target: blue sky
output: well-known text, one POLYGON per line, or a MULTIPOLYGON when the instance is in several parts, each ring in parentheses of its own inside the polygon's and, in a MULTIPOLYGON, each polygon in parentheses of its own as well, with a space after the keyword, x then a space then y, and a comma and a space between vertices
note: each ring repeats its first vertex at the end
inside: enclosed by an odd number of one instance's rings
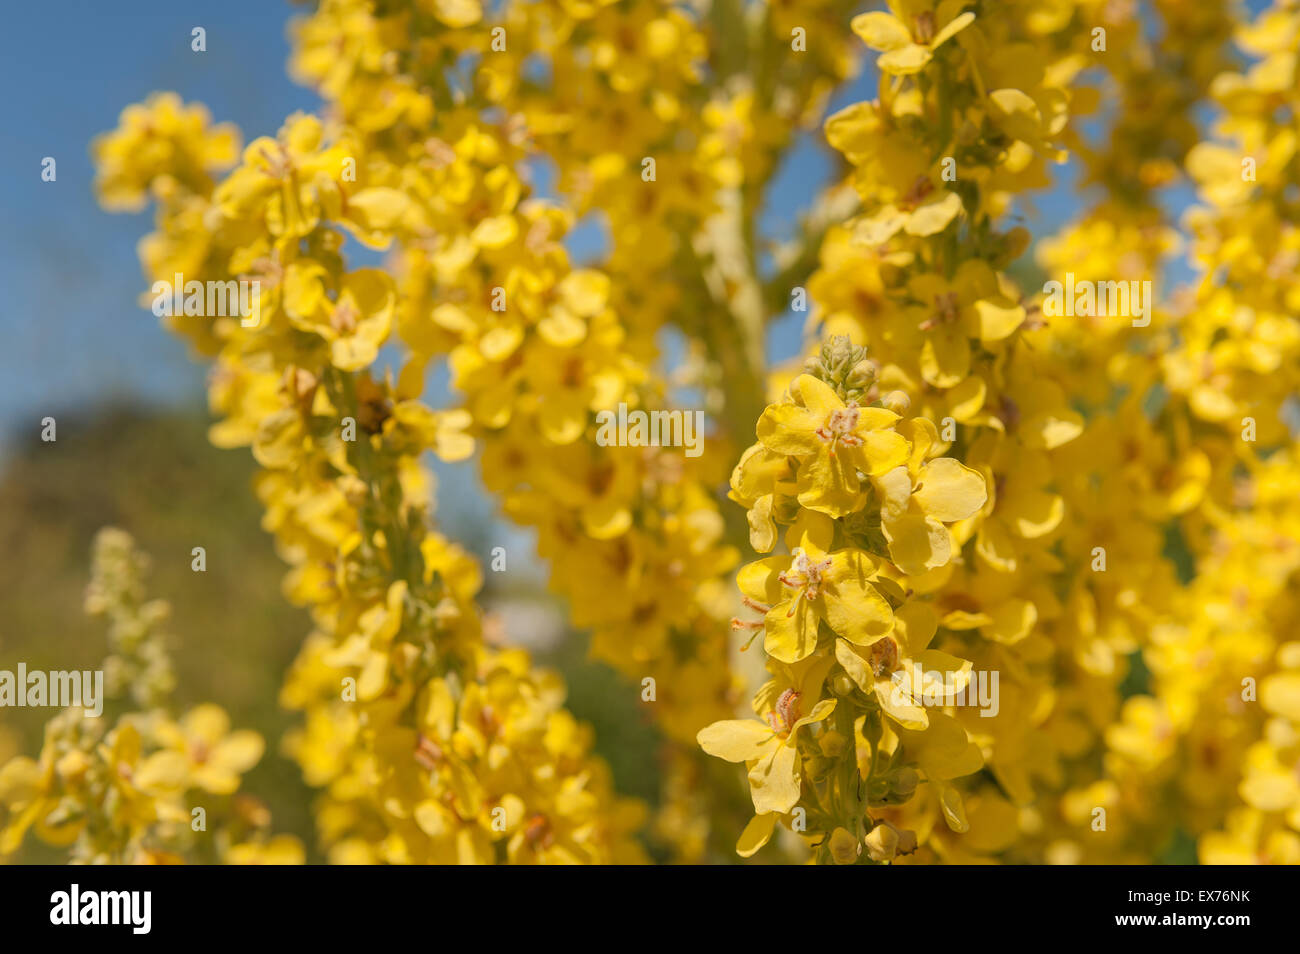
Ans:
POLYGON ((285 78, 287 4, 265 0, 137 0, 109 3, 100 0, 47 0, 34 4, 12 4, 0 35, 0 80, 5 90, 2 125, 6 141, 0 155, 0 281, 0 436, 38 427, 39 418, 112 396, 201 401, 202 375, 186 358, 184 345, 162 331, 153 316, 135 302, 144 285, 134 249, 137 239, 150 229, 149 213, 127 216, 101 212, 94 199, 89 144, 95 134, 113 127, 122 107, 156 90, 177 89, 184 98, 204 100, 218 119, 235 119, 244 130, 274 132, 286 114, 315 106, 318 98, 285 78), (207 53, 192 53, 190 30, 197 25, 207 30, 207 53), (57 182, 40 181, 41 159, 49 155, 57 160, 57 182))

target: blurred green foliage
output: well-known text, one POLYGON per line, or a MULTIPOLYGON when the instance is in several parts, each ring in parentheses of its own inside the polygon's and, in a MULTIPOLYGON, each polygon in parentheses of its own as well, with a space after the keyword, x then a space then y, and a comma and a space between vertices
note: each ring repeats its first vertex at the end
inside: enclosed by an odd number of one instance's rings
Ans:
MULTIPOLYGON (((236 725, 257 728, 268 740, 268 754, 246 778, 246 789, 264 798, 272 808, 275 829, 310 836, 309 791, 302 783, 297 767, 277 754, 279 738, 295 717, 277 707, 279 683, 309 625, 306 615, 290 606, 279 593, 284 567, 259 527, 260 509, 251 489, 252 465, 247 455, 220 451, 206 443, 207 417, 200 410, 156 412, 117 406, 89 416, 57 415, 57 441, 45 443, 37 435, 13 446, 0 471, 0 668, 13 669, 20 660, 31 669, 94 669, 108 650, 102 625, 82 612, 92 537, 103 525, 116 525, 130 532, 153 562, 147 585, 149 595, 172 603, 171 643, 178 681, 176 702, 182 709, 208 699, 225 707, 236 725), (207 572, 191 570, 191 549, 206 548, 207 572)), ((20 751, 33 756, 39 751, 43 726, 53 709, 11 709, 0 711, 0 722, 17 731, 20 751)), ((15 861, 34 860, 45 853, 30 841, 15 861)))

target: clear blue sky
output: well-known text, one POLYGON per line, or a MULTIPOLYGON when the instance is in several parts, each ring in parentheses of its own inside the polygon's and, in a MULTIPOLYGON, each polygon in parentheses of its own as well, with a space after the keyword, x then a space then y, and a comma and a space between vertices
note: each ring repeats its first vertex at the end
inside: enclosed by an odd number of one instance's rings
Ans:
POLYGON ((127 216, 103 213, 94 202, 89 144, 95 134, 113 127, 121 108, 157 90, 171 89, 207 103, 216 117, 234 119, 247 131, 274 131, 288 112, 314 107, 318 98, 285 78, 287 4, 265 0, 47 0, 8 5, 0 38, 0 82, 5 92, 1 125, 6 142, 0 153, 0 427, 6 436, 38 426, 39 418, 111 396, 201 400, 202 377, 186 357, 183 345, 161 330, 153 316, 135 303, 144 286, 134 244, 150 227, 149 213, 127 216), (190 51, 190 30, 197 25, 207 29, 207 53, 190 51), (43 156, 57 159, 57 182, 43 182, 39 175, 43 156))

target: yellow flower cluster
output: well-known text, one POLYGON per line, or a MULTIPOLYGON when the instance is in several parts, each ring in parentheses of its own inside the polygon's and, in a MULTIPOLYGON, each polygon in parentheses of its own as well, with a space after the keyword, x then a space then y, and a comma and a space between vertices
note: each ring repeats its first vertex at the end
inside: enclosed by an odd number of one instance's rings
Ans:
MULTIPOLYGON (((624 405, 635 411, 666 409, 671 389, 658 367, 660 330, 669 325, 705 341, 731 326, 706 317, 719 307, 761 327, 764 294, 742 248, 753 241, 755 204, 780 155, 820 111, 819 103, 852 66, 843 22, 851 3, 818 3, 797 18, 801 29, 825 28, 816 56, 788 59, 794 20, 770 10, 754 33, 761 57, 776 63, 763 89, 745 88, 739 61, 726 66, 733 83, 706 82, 711 42, 724 27, 649 1, 509 4, 500 14, 500 43, 485 21, 476 28, 483 55, 474 78, 447 101, 375 113, 371 82, 410 101, 433 63, 463 54, 469 33, 448 31, 397 4, 380 16, 362 2, 324 4, 298 28, 297 73, 339 103, 340 113, 363 137, 361 146, 406 163, 395 213, 400 296, 397 331, 412 354, 404 380, 444 353, 482 448, 481 473, 511 519, 538 530, 538 553, 551 563, 550 586, 566 598, 574 625, 591 629, 592 651, 640 685, 653 679, 651 711, 669 738, 689 744, 700 727, 732 710, 740 691, 728 661, 727 577, 738 560, 711 489, 725 476, 725 452, 695 461, 657 446, 640 451, 599 445, 592 414, 624 405), (578 218, 598 209, 609 235, 610 251, 600 268, 573 268, 563 244, 578 218), (525 161, 541 154, 551 163, 563 206, 530 199, 525 161), (500 127, 482 123, 481 114, 499 103, 513 110, 500 127), (529 58, 546 60, 549 76, 538 80, 529 73, 529 58), (356 52, 344 69, 332 52, 341 46, 356 52), (361 50, 382 51, 389 58, 382 70, 361 50), (388 144, 408 142, 405 156, 388 144)), ((727 429, 758 403, 737 393, 757 386, 762 335, 752 333, 747 342, 721 341, 713 350, 730 356, 717 406, 727 429)))
POLYGON ((838 337, 758 422, 759 442, 746 452, 732 477, 732 497, 748 508, 753 546, 762 553, 774 548, 777 522, 789 525, 783 538, 789 553, 748 564, 737 577, 747 606, 764 618, 736 626, 762 631, 773 679, 761 686, 753 701, 758 720, 723 720, 700 731, 699 742, 709 754, 746 764, 756 815, 742 836, 737 851, 747 856, 766 844, 782 817, 797 831, 835 834, 820 842, 818 859, 855 860, 864 846, 877 862, 916 849, 917 834, 871 816, 871 806, 896 803, 914 793, 921 764, 955 830, 966 829, 960 795, 945 781, 978 771, 983 757, 950 714, 925 709, 922 694, 956 695, 969 684, 971 663, 930 647, 940 620, 932 600, 915 597, 915 580, 947 567, 966 539, 969 522, 989 500, 983 475, 948 457, 940 457, 937 428, 925 418, 899 416, 907 401, 898 391, 877 402, 859 404, 874 376, 863 350, 838 337))
MULTIPOLYGON (((1194 292, 1175 304, 1158 338, 1142 349, 1153 356, 1142 373, 1112 352, 1104 355, 1115 374, 1156 395, 1156 406, 1114 426, 1129 446, 1158 446, 1162 465, 1143 474, 1132 467, 1125 492, 1166 497, 1166 512, 1147 508, 1148 536, 1172 532, 1185 548, 1190 582, 1160 594, 1141 654, 1150 676, 1145 692, 1126 701, 1119 722, 1106 732, 1106 777, 1093 788, 1138 824, 1127 855, 1114 841, 1093 857, 1134 857, 1133 849, 1179 833, 1198 837, 1198 856, 1203 863, 1297 863, 1300 859, 1300 816, 1296 808, 1297 661, 1294 628, 1300 547, 1296 542, 1298 451, 1293 413, 1300 376, 1300 325, 1296 320, 1294 201, 1286 195, 1294 180, 1295 130, 1281 116, 1299 106, 1293 82, 1300 9, 1282 2, 1245 25, 1208 13, 1201 19, 1225 45, 1230 37, 1251 62, 1243 71, 1190 70, 1191 102, 1205 89, 1222 110, 1212 139, 1194 144, 1168 134, 1205 204, 1187 213, 1192 261, 1203 277, 1194 292)), ((1151 203, 1133 199, 1127 219, 1152 221, 1151 203)))
MULTIPOLYGON (((604 862, 640 860, 641 806, 619 799, 585 729, 563 708, 564 686, 520 651, 484 645, 475 561, 432 530, 433 488, 419 458, 479 459, 483 482, 511 520, 536 531, 538 553, 595 654, 629 678, 670 742, 656 832, 681 859, 708 858, 716 829, 741 829, 711 755, 745 767, 752 813, 736 848, 746 858, 773 841, 825 863, 1152 861, 1195 837, 1202 861, 1300 861, 1300 500, 1295 414, 1300 386, 1297 3, 1283 0, 1248 24, 1233 3, 1155 0, 1146 20, 1107 0, 894 0, 868 13, 846 0, 665 4, 655 0, 415 1, 323 0, 294 24, 291 68, 327 105, 240 149, 237 134, 169 93, 130 108, 94 148, 105 206, 157 205, 156 229, 139 247, 148 281, 256 282, 254 313, 166 317, 211 362, 212 441, 253 450, 266 526, 290 568, 284 590, 314 621, 281 699, 304 716, 287 745, 320 795, 317 826, 330 859, 345 862, 604 862), (880 74, 876 98, 837 110, 823 125, 841 172, 787 247, 771 247, 760 228, 768 185, 839 86, 872 53, 880 74), (609 442, 599 418, 618 409, 667 413, 688 393, 710 413, 706 452, 609 442), (1070 156, 1103 197, 1027 259, 1029 199, 1070 156), (797 290, 814 303, 805 364, 766 372, 766 332, 797 290), (1159 287, 1183 241, 1164 209, 1166 188, 1192 182, 1204 203, 1185 218, 1197 287, 1172 296, 1159 287), (755 643, 767 664, 748 719, 734 717, 755 643), (425 403, 426 377, 445 361, 457 406, 439 411, 425 403), (1087 306, 1064 311, 1040 278, 1088 290, 1087 306), (606 249, 584 256, 580 227, 604 229, 606 249), (1221 114, 1206 142, 1196 110, 1209 98, 1221 114), (1104 146, 1084 129, 1089 117, 1110 124, 1104 146), (397 349, 396 373, 376 370, 397 349)), ((68 723, 37 764, 5 770, 7 802, 44 834, 63 835, 64 786, 111 776, 64 754, 114 748, 68 723)), ((155 642, 134 642, 135 598, 115 603, 112 678, 152 710, 171 681, 155 642)), ((86 857, 138 854, 145 821, 85 824, 86 857)), ((227 728, 209 710, 131 742, 150 766, 180 738, 227 728)))
MULTIPOLYGON (((795 779, 776 804, 764 795, 765 762, 720 725, 700 735, 705 747, 747 761, 759 813, 808 812, 793 827, 815 841, 820 861, 892 858, 900 844, 956 862, 995 855, 1023 861, 1148 861, 1167 852, 1177 835, 1199 835, 1203 862, 1295 862, 1300 855, 1296 771, 1295 530, 1296 443, 1284 417, 1300 388, 1291 252, 1295 202, 1284 197, 1294 168, 1295 46, 1300 10, 1283 3, 1234 35, 1256 64, 1243 74, 1228 72, 1222 44, 1235 25, 1227 5, 1156 4, 1166 24, 1156 59, 1128 22, 1106 24, 1107 11, 1078 3, 1087 32, 1063 3, 1035 12, 902 2, 854 21, 854 29, 880 54, 881 100, 844 109, 827 123, 827 136, 851 161, 863 212, 823 242, 820 270, 810 282, 822 334, 850 334, 872 348, 861 378, 868 408, 906 392, 947 439, 938 446, 988 478, 990 502, 956 540, 967 547, 924 582, 904 589, 938 606, 939 647, 1002 675, 998 715, 953 709, 997 784, 965 780, 970 831, 955 840, 929 819, 947 811, 944 794, 848 824, 825 811, 825 737, 838 749, 837 731, 816 730, 789 755, 795 779), (1089 174, 1110 197, 1039 254, 1051 277, 1093 281, 1151 279, 1178 244, 1152 195, 1185 165, 1211 207, 1189 214, 1194 261, 1205 277, 1193 300, 1177 302, 1152 327, 1106 315, 1054 316, 995 271, 1024 247, 1025 235, 992 229, 1017 190, 1043 184, 1033 165, 1054 155, 1057 140, 1080 151, 1089 174), (1109 150, 1089 151, 1066 115, 1092 110, 1097 91, 1078 83, 1084 49, 1100 50, 1093 24, 1114 27, 1107 64, 1123 104, 1109 150), (1220 143, 1198 143, 1189 111, 1209 91, 1224 109, 1220 143), (1171 104, 1152 124, 1151 100, 1171 104)), ((744 457, 732 489, 749 508, 755 549, 771 548, 771 517, 798 518, 745 473, 764 463, 802 506, 862 506, 829 499, 799 475, 821 475, 788 444, 744 457)), ((838 667, 829 664, 813 691, 764 688, 754 706, 785 739, 790 697, 822 719, 845 706, 835 693, 838 667)), ((826 654, 830 639, 851 641, 855 621, 841 609, 809 624, 799 648, 826 654)), ((846 769, 840 786, 869 788, 881 769, 870 735, 857 732, 857 775, 846 769)), ((762 626, 774 667, 789 657, 792 620, 767 618, 762 626)), ((743 854, 765 841, 776 819, 759 817, 740 841, 743 854)), ((924 736, 902 752, 938 794, 950 783, 916 765, 924 736)), ((844 587, 829 562, 812 561, 831 587, 844 587)), ((785 401, 769 408, 758 429, 783 412, 785 401)), ((871 475, 860 459, 851 467, 859 481, 871 475)), ((874 597, 856 597, 858 612, 876 604, 874 597)))
MULTIPOLYGON (((634 409, 663 406, 666 385, 654 373, 653 328, 630 328, 621 314, 664 315, 673 303, 641 307, 638 290, 671 287, 647 276, 633 283, 616 269, 573 268, 563 242, 575 223, 574 211, 530 197, 526 161, 535 148, 530 137, 558 125, 543 114, 596 83, 602 92, 636 90, 659 106, 693 75, 627 74, 638 61, 609 47, 612 38, 638 43, 644 29, 655 36, 659 59, 676 60, 678 48, 692 48, 687 21, 671 11, 654 18, 655 4, 639 3, 630 11, 607 4, 529 4, 505 11, 502 46, 476 75, 482 88, 457 89, 450 102, 375 114, 367 74, 377 68, 363 50, 385 53, 381 98, 414 88, 442 51, 454 57, 468 34, 448 31, 398 5, 381 17, 362 2, 327 3, 298 27, 297 72, 333 97, 367 159, 362 204, 382 200, 386 239, 397 239, 398 302, 392 327, 411 351, 398 388, 418 394, 427 364, 445 355, 466 413, 455 417, 482 442, 482 477, 512 519, 538 529, 538 551, 552 563, 551 585, 570 602, 574 624, 592 629, 594 651, 638 681, 652 677, 660 688, 655 707, 668 731, 684 739, 733 702, 732 680, 728 673, 723 575, 735 565, 736 552, 722 541, 723 523, 707 484, 711 474, 668 452, 649 447, 645 453, 597 446, 592 413, 625 404, 634 409), (556 98, 532 92, 505 123, 486 123, 481 114, 524 81, 524 53, 552 52, 556 98), (357 56, 346 72, 331 51, 346 41, 357 56), (591 56, 585 71, 563 60, 580 49, 591 56), (717 580, 712 594, 699 586, 704 579, 717 580)), ((645 197, 663 197, 667 192, 628 173, 645 197)), ((626 212, 643 227, 658 220, 654 208, 626 212)), ((627 259, 645 268, 647 244, 628 249, 627 259)), ((589 148, 603 141, 567 131, 566 140, 589 148)), ((590 117, 602 137, 620 133, 598 116, 590 117)))
MULTIPOLYGON (((732 488, 750 506, 756 549, 771 547, 770 518, 795 517, 748 483, 750 464, 792 469, 797 503, 845 520, 896 586, 877 603, 893 609, 893 636, 866 635, 866 661, 835 617, 804 634, 809 650, 834 638, 837 651, 799 702, 804 712, 838 685, 877 689, 848 699, 853 716, 831 733, 832 775, 840 791, 863 791, 869 814, 850 817, 816 812, 820 783, 804 785, 807 814, 793 827, 816 839, 819 860, 892 860, 897 853, 958 861, 1000 851, 1016 839, 1015 804, 1032 801, 1034 775, 1048 775, 1070 741, 1072 711, 1087 700, 1053 694, 1055 647, 1042 630, 1063 613, 1058 582, 1065 569, 1053 549, 1065 512, 1057 486, 1057 452, 1083 431, 1083 420, 1044 367, 1043 323, 1002 268, 1020 254, 1029 238, 1023 229, 996 230, 1019 191, 1045 183, 1047 163, 1058 161, 1085 38, 1071 18, 1030 15, 1029 4, 1001 4, 977 14, 960 3, 891 3, 891 11, 857 16, 852 29, 880 55, 880 99, 838 111, 826 124, 827 139, 848 159, 861 210, 848 224, 830 228, 808 290, 821 308, 816 320, 823 336, 847 335, 869 345, 870 361, 825 351, 819 366, 863 365, 847 385, 862 396, 851 412, 858 428, 903 407, 918 415, 899 424, 899 434, 850 434, 889 453, 873 465, 859 450, 837 450, 830 468, 767 436, 782 405, 768 408, 759 424, 760 450, 743 460, 732 488), (1000 674, 996 708, 952 705, 979 672, 1000 674), (951 781, 987 769, 960 788, 951 781), (939 704, 920 705, 927 688, 939 704)), ((816 421, 812 443, 826 449, 846 420, 843 413, 816 421)), ((773 806, 756 801, 762 831, 770 831, 773 806)), ((766 618, 769 652, 786 650, 771 639, 774 619, 766 618)), ((780 697, 759 695, 756 709, 780 697)), ((807 390, 802 376, 791 391, 807 390)))
MULTIPOLYGON (((432 505, 429 480, 417 460, 426 449, 454 461, 472 452, 468 412, 436 412, 420 402, 422 357, 417 355, 398 380, 376 380, 367 370, 392 332, 437 336, 442 326, 414 313, 389 274, 374 268, 348 269, 341 251, 347 234, 372 249, 432 228, 449 235, 460 217, 496 203, 503 214, 479 221, 458 265, 471 269, 509 244, 518 185, 507 182, 509 143, 463 115, 457 140, 466 161, 445 166, 418 144, 410 166, 368 146, 365 130, 329 129, 313 116, 292 116, 276 138, 257 138, 244 149, 241 162, 207 192, 176 189, 159 199, 158 229, 141 247, 146 274, 154 281, 179 273, 206 281, 259 281, 256 321, 240 316, 174 323, 215 359, 210 398, 220 418, 211 436, 221 446, 249 445, 262 468, 256 487, 282 555, 293 566, 284 586, 291 601, 310 607, 317 628, 284 690, 290 703, 308 710, 293 749, 311 781, 327 789, 320 810, 322 837, 336 860, 611 861, 638 857, 626 833, 637 826, 637 810, 612 799, 607 771, 588 756, 588 736, 562 708, 563 691, 553 677, 532 671, 525 655, 487 650, 473 598, 481 579, 471 558, 426 528, 432 505)), ((148 103, 154 135, 189 135, 169 124, 165 97, 148 103)), ((97 153, 116 156, 133 125, 100 140, 97 153)), ((134 170, 138 186, 153 188, 159 171, 150 166, 134 170)))
POLYGON ((109 712, 95 713, 81 706, 68 707, 49 721, 38 759, 16 756, 0 767, 0 801, 9 815, 0 833, 0 856, 14 853, 29 830, 48 845, 67 849, 74 863, 167 864, 193 862, 300 864, 304 849, 295 837, 270 835, 270 812, 257 798, 238 792, 242 776, 263 757, 263 737, 250 730, 231 731, 230 719, 218 705, 203 703, 177 718, 168 713, 172 680, 162 626, 170 610, 165 602, 144 599, 142 575, 147 563, 125 531, 105 528, 95 539, 91 582, 86 599, 87 613, 109 619, 111 653, 101 668, 107 676, 106 691, 115 709, 124 709, 128 689, 139 709, 123 712, 110 724, 109 712))

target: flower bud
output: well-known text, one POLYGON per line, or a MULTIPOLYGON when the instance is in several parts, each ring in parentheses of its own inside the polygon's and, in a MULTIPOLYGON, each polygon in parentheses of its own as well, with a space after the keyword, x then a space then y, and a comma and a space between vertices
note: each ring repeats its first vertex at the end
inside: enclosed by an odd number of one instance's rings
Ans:
POLYGON ((820 743, 821 749, 824 754, 831 758, 835 758, 844 752, 847 746, 847 740, 843 734, 833 731, 826 732, 821 738, 820 743))
POLYGON ((824 344, 819 355, 806 361, 803 368, 804 372, 818 378, 834 389, 838 396, 846 402, 859 400, 875 380, 878 370, 876 363, 866 358, 867 348, 854 345, 848 335, 836 335, 824 344))
POLYGON ((894 776, 891 781, 891 789, 894 794, 904 799, 908 798, 914 793, 919 781, 919 774, 915 769, 908 767, 902 767, 894 776))
POLYGON ((72 749, 62 756, 55 764, 56 771, 62 780, 67 783, 75 783, 84 775, 90 764, 89 759, 85 753, 79 749, 72 749))
POLYGON ((899 843, 899 835, 898 830, 888 822, 879 822, 864 839, 870 858, 876 862, 890 860, 896 855, 899 843))
POLYGON ((856 839, 849 831, 842 827, 837 827, 829 838, 829 848, 831 856, 835 864, 855 864, 861 848, 856 839))
POLYGON ((889 392, 882 398, 882 406, 901 415, 910 407, 910 399, 906 393, 899 390, 889 392))

